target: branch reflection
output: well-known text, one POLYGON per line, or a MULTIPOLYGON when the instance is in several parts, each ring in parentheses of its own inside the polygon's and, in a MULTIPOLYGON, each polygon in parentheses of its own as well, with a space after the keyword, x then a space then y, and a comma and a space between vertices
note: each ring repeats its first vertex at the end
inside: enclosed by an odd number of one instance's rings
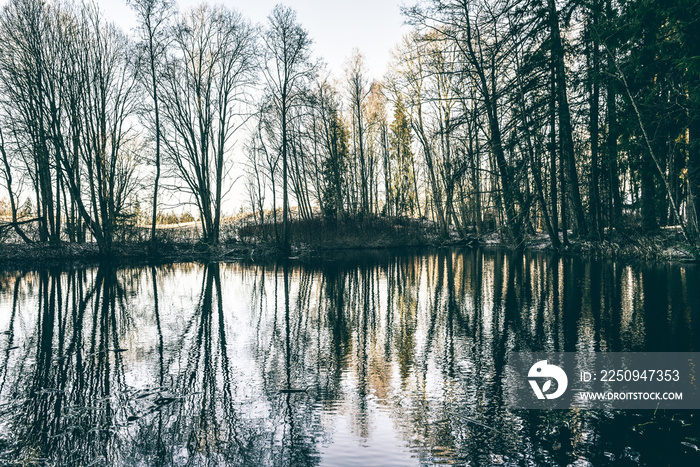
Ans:
POLYGON ((697 350, 700 316, 697 267, 637 266, 533 254, 445 250, 427 255, 378 254, 374 257, 305 264, 186 264, 115 269, 111 267, 0 273, 0 462, 16 464, 127 465, 325 465, 345 458, 399 465, 422 463, 518 464, 625 463, 693 462, 698 434, 698 418, 694 412, 511 411, 504 403, 504 370, 510 352, 526 350, 570 351, 697 350))

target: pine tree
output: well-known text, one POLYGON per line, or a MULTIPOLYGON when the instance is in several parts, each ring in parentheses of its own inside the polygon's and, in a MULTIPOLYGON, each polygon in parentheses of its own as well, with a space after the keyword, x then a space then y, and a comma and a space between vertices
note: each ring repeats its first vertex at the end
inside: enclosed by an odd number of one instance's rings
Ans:
POLYGON ((411 145, 412 138, 409 119, 406 113, 406 109, 400 97, 395 104, 394 119, 390 128, 390 148, 393 170, 391 197, 395 204, 395 211, 397 215, 413 213, 416 200, 413 179, 413 155, 411 145))
POLYGON ((348 157, 348 131, 335 108, 331 112, 329 135, 329 152, 328 157, 324 160, 323 165, 324 190, 322 196, 323 209, 325 216, 329 219, 337 219, 342 216, 343 210, 343 196, 344 174, 346 170, 346 161, 348 157))

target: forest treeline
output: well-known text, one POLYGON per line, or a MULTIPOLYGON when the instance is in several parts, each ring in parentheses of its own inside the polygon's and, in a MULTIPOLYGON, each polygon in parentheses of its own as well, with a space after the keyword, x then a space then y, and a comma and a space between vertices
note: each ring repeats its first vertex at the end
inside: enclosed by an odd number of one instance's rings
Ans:
POLYGON ((256 223, 273 225, 277 243, 290 247, 290 220, 323 217, 326 222, 359 222, 376 216, 430 219, 445 237, 478 235, 497 229, 504 242, 517 246, 536 231, 546 232, 555 248, 568 244, 570 236, 601 241, 629 224, 651 234, 665 226, 678 227, 689 244, 698 244, 700 197, 700 3, 686 0, 671 2, 596 0, 427 0, 402 10, 413 31, 399 42, 385 77, 372 80, 359 50, 348 58, 343 76, 331 77, 321 61, 313 58, 313 41, 290 8, 278 4, 263 25, 255 26, 229 7, 203 5, 180 14, 171 0, 128 0, 138 19, 138 28, 128 34, 106 20, 96 5, 36 0, 9 0, 0 14, 0 177, 7 193, 11 219, 3 224, 25 242, 83 242, 92 237, 104 252, 120 239, 122 226, 147 212, 153 241, 163 198, 189 199, 195 206, 204 243, 219 242, 223 212, 222 200, 240 178, 256 223))

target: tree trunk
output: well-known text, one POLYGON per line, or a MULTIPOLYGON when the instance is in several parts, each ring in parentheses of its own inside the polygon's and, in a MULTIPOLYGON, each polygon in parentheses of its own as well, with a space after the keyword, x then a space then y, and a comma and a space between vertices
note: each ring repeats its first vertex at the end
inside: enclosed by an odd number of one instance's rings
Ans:
POLYGON ((286 92, 283 92, 281 97, 282 103, 281 127, 282 135, 282 148, 283 170, 282 178, 283 184, 283 242, 282 247, 285 252, 290 252, 289 224, 288 215, 288 152, 287 143, 288 145, 287 111, 288 111, 286 102, 287 100, 286 92))
POLYGON ((616 105, 616 94, 614 77, 615 75, 615 66, 612 59, 609 57, 608 70, 609 77, 606 90, 607 129, 608 129, 606 148, 607 152, 606 157, 608 169, 609 187, 610 192, 609 197, 609 228, 616 228, 622 216, 622 201, 620 191, 618 168, 618 155, 617 147, 618 131, 616 105))
POLYGON ((155 165, 156 172, 154 181, 152 207, 151 238, 151 245, 154 249, 156 241, 156 231, 158 204, 158 197, 159 181, 161 173, 160 154, 161 137, 160 130, 160 117, 156 75, 154 49, 152 32, 149 29, 149 38, 151 78, 151 82, 154 105, 155 131, 156 134, 155 165))
POLYGON ((600 216, 599 173, 599 102, 600 96, 599 73, 599 39, 596 33, 598 25, 598 6, 596 1, 592 7, 592 24, 591 45, 592 49, 590 56, 589 78, 591 83, 590 104, 590 137, 591 165, 589 191, 589 211, 591 222, 592 235, 598 239, 602 238, 602 230, 600 216))
POLYGON ((571 118, 567 94, 566 79, 564 61, 564 51, 560 35, 558 13, 556 7, 555 0, 548 0, 550 17, 552 54, 555 61, 556 71, 557 102, 559 107, 559 130, 562 155, 562 160, 566 163, 561 167, 566 169, 569 180, 569 188, 573 212, 575 218, 578 235, 587 236, 588 232, 579 189, 579 180, 576 167, 571 118))
POLYGON ((550 60, 550 96, 548 100, 549 106, 549 124, 550 128, 549 137, 550 167, 550 197, 552 209, 552 227, 558 239, 559 224, 558 219, 559 215, 558 210, 558 206, 559 200, 557 186, 558 186, 557 171, 556 118, 556 69, 553 57, 550 60))

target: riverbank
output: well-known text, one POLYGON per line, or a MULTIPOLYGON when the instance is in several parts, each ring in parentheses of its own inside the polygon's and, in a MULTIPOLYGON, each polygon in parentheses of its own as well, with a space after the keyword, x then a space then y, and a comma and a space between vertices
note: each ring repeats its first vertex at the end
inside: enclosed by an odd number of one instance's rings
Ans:
MULTIPOLYGON (((63 243, 59 245, 12 243, 0 246, 0 266, 13 268, 94 264, 101 261, 135 264, 151 264, 193 261, 231 261, 235 260, 270 261, 288 257, 301 259, 314 258, 338 258, 348 253, 366 250, 441 248, 446 247, 480 247, 494 249, 514 250, 513 246, 502 242, 496 232, 478 237, 472 232, 461 238, 454 232, 446 238, 429 223, 411 219, 389 219, 376 218, 359 223, 327 223, 316 221, 302 223, 296 222, 290 225, 291 252, 286 255, 275 240, 280 234, 280 225, 275 233, 274 226, 245 226, 239 229, 239 235, 217 245, 208 245, 201 242, 162 240, 153 248, 149 242, 116 243, 110 255, 102 254, 95 243, 63 243)), ((698 256, 685 242, 679 231, 666 228, 651 236, 631 229, 614 233, 602 242, 572 238, 568 246, 557 249, 553 248, 547 235, 542 233, 527 237, 523 251, 537 251, 556 254, 636 261, 698 261, 698 256)))
MULTIPOLYGON (((569 238, 569 246, 563 246, 558 249, 553 247, 549 238, 544 232, 526 239, 524 251, 544 251, 568 255, 605 258, 618 260, 661 261, 696 261, 700 259, 700 252, 688 245, 679 229, 660 229, 657 233, 651 234, 633 229, 616 231, 609 235, 603 240, 597 240, 574 238, 569 238)), ((478 243, 485 246, 493 245, 498 248, 506 247, 496 238, 487 238, 478 243)))

